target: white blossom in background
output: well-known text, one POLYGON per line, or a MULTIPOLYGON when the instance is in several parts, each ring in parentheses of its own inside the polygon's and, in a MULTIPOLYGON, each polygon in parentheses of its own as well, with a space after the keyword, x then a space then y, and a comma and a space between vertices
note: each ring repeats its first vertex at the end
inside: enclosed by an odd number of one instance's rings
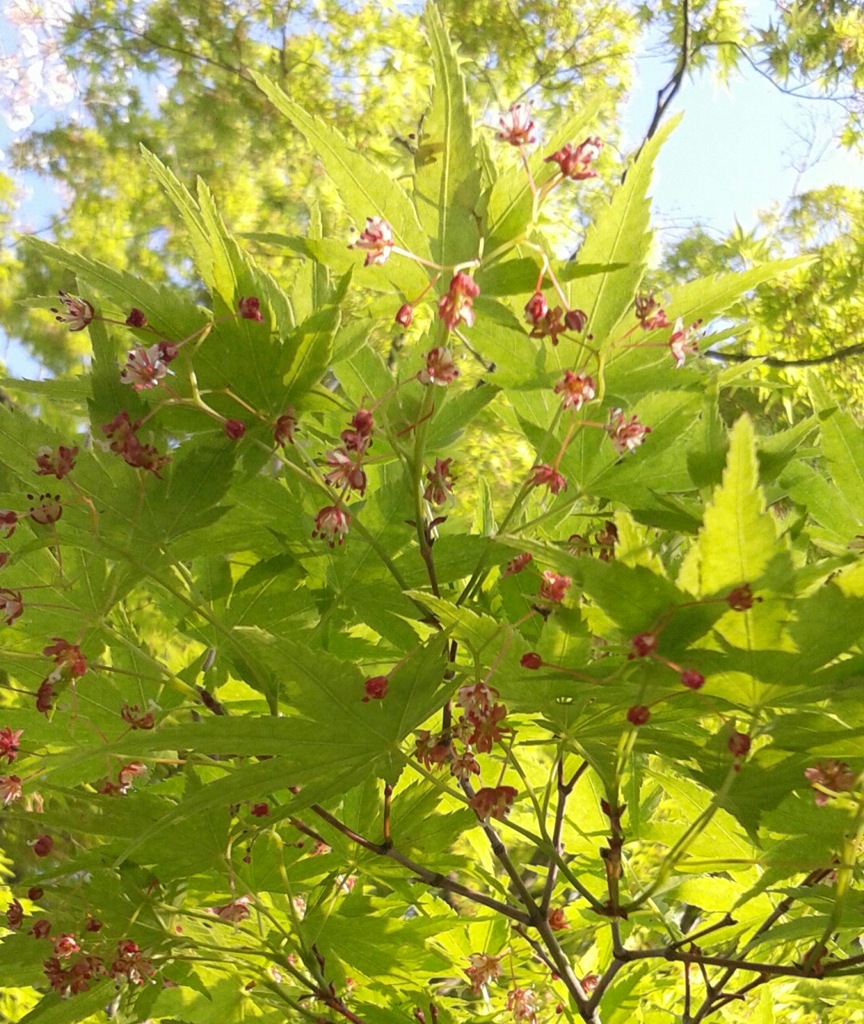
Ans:
POLYGON ((1 12, 17 36, 14 54, 0 55, 0 112, 10 131, 18 133, 33 125, 38 107, 57 109, 70 105, 76 94, 75 81, 61 60, 58 33, 72 16, 72 5, 64 0, 9 0, 1 12))

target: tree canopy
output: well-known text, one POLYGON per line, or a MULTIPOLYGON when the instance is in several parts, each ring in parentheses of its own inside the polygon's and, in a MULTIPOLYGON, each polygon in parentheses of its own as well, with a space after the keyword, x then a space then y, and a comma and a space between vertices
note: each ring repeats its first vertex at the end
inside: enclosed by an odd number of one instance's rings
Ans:
MULTIPOLYGON (((99 123, 33 136, 20 151, 81 163, 81 189, 51 239, 33 237, 7 267, 7 295, 31 286, 32 344, 58 372, 51 380, 6 380, 0 415, 0 629, 0 736, 4 918, 0 1012, 18 1024, 233 1020, 445 1024, 477 1020, 603 1024, 775 1020, 842 1024, 864 1014, 862 924, 864 598, 862 428, 816 374, 790 381, 785 358, 818 358, 858 322, 851 276, 860 232, 860 195, 836 190, 797 199, 769 240, 733 235, 721 245, 695 234, 653 268, 650 193, 653 165, 676 123, 662 107, 637 153, 615 160, 613 106, 630 73, 626 44, 648 11, 555 13, 544 5, 429 5, 424 9, 316 4, 315 8, 137 6, 78 10, 62 22, 66 51, 96 88, 99 59, 115 54, 99 123), (105 217, 100 198, 129 231, 83 233, 85 208, 105 217), (152 105, 166 50, 174 54, 164 102, 152 105), (492 128, 479 112, 508 90, 492 128)), ((663 8, 682 71, 714 54, 730 74, 739 56, 791 46, 812 22, 783 21, 759 43, 729 4, 663 8)))

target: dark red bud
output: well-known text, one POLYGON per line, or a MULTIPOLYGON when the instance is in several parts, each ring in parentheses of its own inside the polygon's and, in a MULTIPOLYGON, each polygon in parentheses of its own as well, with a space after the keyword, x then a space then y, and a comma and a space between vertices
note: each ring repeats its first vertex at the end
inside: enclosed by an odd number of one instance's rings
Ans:
POLYGON ((235 419, 227 419, 224 423, 225 434, 232 440, 238 440, 242 438, 246 431, 246 426, 243 421, 235 419))
POLYGON ((627 720, 634 726, 640 726, 646 724, 650 717, 650 711, 648 707, 644 706, 632 706, 627 713, 627 720))
POLYGON ((681 682, 685 687, 696 690, 701 688, 704 684, 705 680, 702 674, 694 670, 687 669, 682 671, 680 676, 681 682))
POLYGON ((730 751, 736 757, 743 757, 749 752, 751 745, 751 738, 746 734, 735 732, 729 738, 727 744, 730 751))
POLYGON ((37 838, 32 847, 34 854, 39 857, 47 856, 51 851, 53 847, 53 839, 48 835, 42 835, 37 838))
POLYGON ((366 680, 364 687, 366 696, 362 697, 363 703, 373 699, 380 700, 386 696, 389 686, 389 680, 387 676, 376 676, 366 680))
POLYGON ((520 663, 522 667, 532 670, 538 670, 543 664, 540 655, 535 652, 531 652, 522 656, 520 663))
POLYGON ((410 327, 410 326, 413 321, 413 307, 409 304, 404 304, 398 310, 395 317, 395 322, 406 328, 410 327))
POLYGON ((147 326, 147 321, 146 317, 142 311, 136 307, 133 307, 130 312, 125 321, 125 325, 135 328, 143 328, 147 326))
POLYGON ((564 317, 565 326, 570 330, 578 332, 583 331, 587 323, 587 314, 583 311, 578 309, 568 310, 564 317))

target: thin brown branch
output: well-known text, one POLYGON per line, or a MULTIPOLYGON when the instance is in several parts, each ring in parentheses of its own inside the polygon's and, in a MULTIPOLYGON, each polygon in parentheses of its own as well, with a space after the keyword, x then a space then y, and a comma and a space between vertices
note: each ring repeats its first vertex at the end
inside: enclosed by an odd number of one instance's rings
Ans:
POLYGON ((750 355, 745 353, 736 353, 713 350, 703 351, 702 356, 717 361, 731 363, 745 363, 751 361, 760 361, 763 365, 776 368, 828 365, 859 355, 864 354, 864 343, 860 343, 835 351, 824 356, 812 357, 804 357, 796 359, 785 359, 769 356, 750 355))
MULTIPOLYGON (((559 758, 556 768, 557 776, 557 801, 552 839, 552 850, 559 858, 561 854, 561 838, 566 806, 566 802, 582 773, 587 769, 588 763, 584 761, 574 774, 570 781, 565 783, 563 772, 563 759, 559 758)), ((557 857, 553 857, 550 862, 543 894, 540 904, 540 908, 544 916, 548 913, 558 874, 558 862, 557 857)))
POLYGON ((636 154, 636 160, 643 148, 656 133, 673 100, 680 88, 689 65, 690 55, 690 41, 689 4, 688 0, 682 0, 681 12, 682 16, 682 34, 681 45, 677 64, 675 70, 668 81, 658 90, 654 114, 650 125, 636 154))
POLYGON ((431 888, 443 889, 486 907, 524 925, 530 924, 530 915, 509 904, 502 902, 470 888, 440 873, 429 870, 414 861, 389 844, 377 844, 361 836, 319 805, 312 805, 311 809, 320 817, 338 831, 365 849, 380 856, 387 857, 409 870, 420 880, 431 888))

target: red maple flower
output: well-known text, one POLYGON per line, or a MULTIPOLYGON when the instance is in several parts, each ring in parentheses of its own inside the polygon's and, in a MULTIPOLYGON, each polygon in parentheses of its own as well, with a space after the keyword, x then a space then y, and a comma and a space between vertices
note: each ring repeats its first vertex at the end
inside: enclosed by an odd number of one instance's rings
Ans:
POLYGON ((14 731, 8 726, 0 729, 0 759, 5 757, 10 765, 16 758, 19 747, 19 743, 23 730, 18 730, 14 731))
POLYGON ((19 930, 24 916, 23 907, 19 900, 13 899, 10 903, 5 912, 5 916, 7 921, 7 927, 11 930, 19 930))
POLYGON ((425 475, 428 483, 424 491, 424 499, 435 505, 445 505, 448 495, 452 493, 452 485, 456 479, 449 469, 454 459, 450 458, 444 459, 436 458, 434 468, 425 475))
POLYGON ((388 222, 379 217, 369 217, 366 221, 366 227, 355 242, 349 245, 350 249, 358 248, 368 251, 363 266, 380 265, 385 263, 389 257, 394 245, 394 241, 392 229, 388 222))
POLYGON ((79 450, 77 446, 71 448, 61 445, 56 450, 46 446, 40 447, 37 452, 36 457, 37 468, 36 475, 45 476, 52 475, 61 480, 74 468, 75 460, 79 450))
POLYGON ((815 790, 815 801, 818 806, 824 806, 832 796, 822 789, 834 791, 834 793, 851 790, 855 785, 857 776, 845 762, 839 762, 833 759, 829 759, 805 770, 804 774, 808 782, 814 787, 823 787, 815 790))
POLYGON ((283 446, 294 443, 294 432, 296 428, 296 420, 293 408, 290 408, 278 418, 274 427, 274 440, 277 445, 283 446))
POLYGON ((499 121, 500 130, 496 134, 496 139, 514 146, 533 144, 536 140, 534 135, 535 125, 531 117, 532 112, 530 104, 523 102, 518 102, 511 105, 506 113, 500 114, 499 121))
POLYGON ((241 297, 238 301, 238 313, 241 318, 258 322, 262 322, 263 316, 260 310, 260 300, 253 295, 248 297, 241 297))
POLYGON ((631 639, 631 650, 628 656, 629 659, 642 658, 651 654, 656 650, 658 641, 657 635, 651 632, 642 632, 631 639))
POLYGON ((517 790, 511 786, 482 787, 469 801, 469 805, 482 821, 491 817, 502 820, 506 817, 517 795, 517 790))
POLYGON ((312 538, 321 538, 333 549, 337 544, 342 545, 350 525, 350 515, 342 509, 336 506, 327 506, 317 513, 315 519, 315 528, 312 533, 312 538))
POLYGON ((500 963, 503 958, 502 956, 495 957, 485 953, 472 953, 469 957, 470 965, 465 972, 472 984, 472 988, 475 994, 479 994, 483 986, 496 979, 500 976, 500 963))
POLYGON ((582 408, 585 403, 594 400, 596 393, 595 383, 590 376, 583 374, 576 374, 568 370, 554 388, 554 393, 562 395, 562 409, 572 408, 575 412, 582 408))
POLYGON ((537 291, 532 296, 524 308, 526 320, 533 325, 536 325, 544 320, 549 311, 548 303, 541 292, 537 291))
POLYGON ((627 719, 630 724, 637 727, 646 724, 650 717, 650 711, 648 707, 641 705, 629 708, 627 714, 627 719))
POLYGON ((444 347, 434 347, 426 356, 426 367, 417 374, 418 380, 425 385, 436 385, 445 386, 453 382, 459 375, 459 371, 448 348, 444 347))
POLYGON ((563 176, 572 180, 583 180, 597 177, 597 171, 590 167, 598 157, 603 144, 599 137, 587 137, 578 147, 569 143, 556 152, 545 158, 545 162, 554 162, 558 164, 560 172, 563 176))
POLYGON ((469 327, 473 326, 475 319, 475 312, 473 308, 473 299, 479 295, 480 288, 469 275, 463 272, 459 272, 452 277, 447 293, 439 301, 438 305, 439 317, 445 324, 448 330, 454 330, 461 322, 469 327))
POLYGON ((522 572, 529 563, 534 559, 530 553, 526 552, 515 557, 508 562, 502 575, 504 577, 514 575, 522 572))
POLYGON ((55 318, 58 322, 68 324, 70 331, 81 331, 91 323, 94 318, 94 310, 92 305, 86 300, 74 297, 62 290, 58 292, 62 303, 65 307, 65 312, 61 313, 57 308, 52 307, 50 311, 56 314, 55 318))
POLYGON ((669 327, 665 311, 651 294, 638 294, 634 302, 636 316, 643 329, 651 330, 669 327))
POLYGON ((613 409, 610 413, 609 421, 606 427, 607 432, 620 455, 628 451, 633 451, 643 443, 646 435, 652 431, 650 427, 640 424, 635 414, 628 421, 621 409, 613 409))
POLYGON ((382 700, 387 694, 389 687, 389 678, 386 676, 376 676, 370 678, 365 681, 364 686, 365 695, 362 699, 364 703, 372 700, 382 700))
POLYGON ((549 465, 540 465, 534 467, 531 472, 531 485, 535 487, 547 486, 551 494, 556 495, 562 491, 567 489, 567 482, 563 475, 555 468, 549 465))
POLYGON ((571 586, 571 578, 565 575, 561 575, 549 570, 544 571, 539 594, 540 599, 546 601, 554 603, 561 603, 566 595, 571 586))
POLYGON ((54 662, 61 668, 64 676, 79 678, 87 672, 87 662, 78 645, 72 644, 59 637, 53 637, 54 643, 44 648, 42 652, 44 656, 53 658, 54 662))
POLYGON ((20 593, 6 588, 0 588, 0 616, 10 627, 23 611, 23 601, 20 593))

